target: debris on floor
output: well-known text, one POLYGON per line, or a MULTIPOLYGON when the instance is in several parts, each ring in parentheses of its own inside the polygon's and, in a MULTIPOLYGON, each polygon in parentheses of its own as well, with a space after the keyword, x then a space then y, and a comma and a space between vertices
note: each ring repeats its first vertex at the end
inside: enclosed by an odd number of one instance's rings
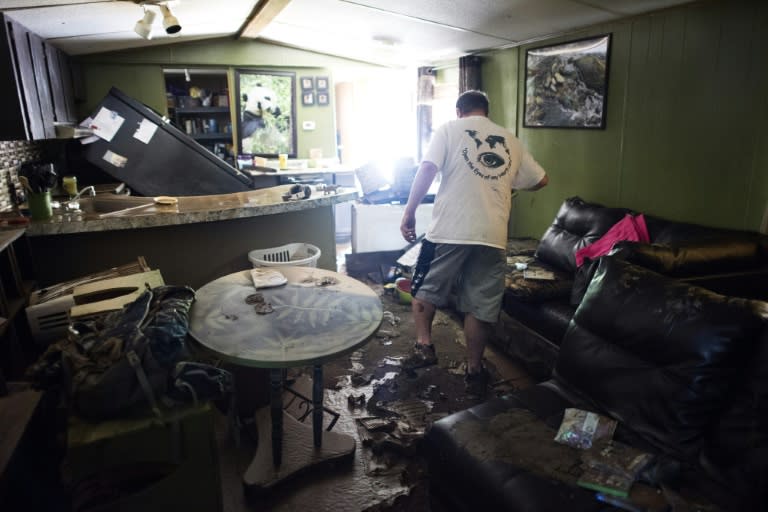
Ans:
MULTIPOLYGON (((432 333, 439 363, 426 368, 406 371, 401 365, 416 337, 410 306, 401 304, 396 296, 387 292, 383 285, 367 282, 381 297, 384 311, 381 327, 370 341, 351 353, 327 362, 323 366, 325 397, 324 406, 339 416, 333 428, 354 436, 358 443, 352 464, 304 474, 283 490, 279 490, 262 504, 264 510, 280 511, 297 510, 309 503, 321 510, 380 512, 429 511, 425 463, 418 456, 420 443, 432 423, 454 412, 471 407, 480 401, 465 394, 464 381, 466 351, 460 320, 441 310, 436 313, 432 333), (338 489, 345 489, 342 497, 338 489)), ((516 385, 518 376, 514 374, 499 374, 493 361, 487 361, 494 392, 500 394, 516 385)), ((311 368, 288 369, 288 378, 296 382, 311 382, 311 368)), ((334 419, 331 414, 324 414, 324 426, 334 419)), ((306 410, 296 407, 296 413, 306 414, 306 410)), ((311 421, 311 414, 303 420, 311 421)))

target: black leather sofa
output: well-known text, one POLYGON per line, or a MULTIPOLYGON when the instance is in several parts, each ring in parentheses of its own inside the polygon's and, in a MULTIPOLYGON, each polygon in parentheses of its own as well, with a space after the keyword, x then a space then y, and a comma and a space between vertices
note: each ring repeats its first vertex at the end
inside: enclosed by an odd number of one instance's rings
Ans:
POLYGON ((574 462, 580 455, 555 450, 554 435, 568 406, 608 415, 620 422, 613 439, 655 455, 656 465, 648 487, 664 485, 691 503, 708 507, 676 508, 672 510, 768 511, 768 303, 723 296, 629 263, 613 255, 599 258, 597 269, 564 335, 552 379, 453 414, 434 423, 425 437, 424 450, 429 463, 430 493, 439 510, 497 510, 538 512, 563 511, 574 512, 615 510, 596 500, 594 492, 574 485, 580 469, 574 462))
MULTIPOLYGON (((536 245, 527 250, 509 249, 507 278, 502 317, 493 342, 507 354, 521 362, 528 372, 540 381, 549 377, 557 357, 558 348, 594 268, 594 261, 577 268, 575 258, 576 251, 595 242, 626 215, 640 213, 624 208, 609 208, 573 196, 563 202, 553 222, 536 245), (523 273, 515 268, 514 262, 527 262, 530 268, 540 268, 553 271, 555 281, 524 280, 523 273)), ((651 243, 618 242, 613 250, 626 260, 680 280, 724 294, 759 299, 768 299, 768 236, 753 232, 715 228, 672 221, 644 214, 651 243)))

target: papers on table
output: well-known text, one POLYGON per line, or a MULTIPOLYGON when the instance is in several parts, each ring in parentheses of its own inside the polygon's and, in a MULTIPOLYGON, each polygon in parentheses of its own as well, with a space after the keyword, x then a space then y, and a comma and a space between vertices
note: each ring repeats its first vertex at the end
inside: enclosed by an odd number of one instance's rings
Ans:
POLYGON ((287 283, 287 279, 283 274, 276 270, 265 268, 254 268, 251 272, 252 280, 256 289, 280 286, 287 283))

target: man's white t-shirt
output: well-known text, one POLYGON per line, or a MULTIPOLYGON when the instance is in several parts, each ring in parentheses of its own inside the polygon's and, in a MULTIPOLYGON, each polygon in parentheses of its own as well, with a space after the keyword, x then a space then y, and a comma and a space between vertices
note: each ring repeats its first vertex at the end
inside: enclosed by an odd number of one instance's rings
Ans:
POLYGON ((442 176, 436 196, 431 222, 425 239, 438 243, 485 245, 505 249, 507 242, 507 230, 511 204, 512 189, 530 189, 538 184, 546 174, 542 168, 523 147, 521 143, 513 134, 483 116, 470 116, 448 122, 437 129, 422 161, 433 162, 442 176))

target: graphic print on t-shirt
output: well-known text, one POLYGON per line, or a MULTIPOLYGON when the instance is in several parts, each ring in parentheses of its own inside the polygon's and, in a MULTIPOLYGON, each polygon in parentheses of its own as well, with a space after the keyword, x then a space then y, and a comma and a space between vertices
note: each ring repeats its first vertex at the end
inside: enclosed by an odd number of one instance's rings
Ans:
POLYGON ((507 174, 509 171, 511 160, 510 151, 503 136, 490 134, 486 135, 482 134, 476 130, 464 130, 474 143, 474 148, 469 145, 462 150, 462 154, 465 162, 472 172, 476 175, 487 180, 497 180, 507 174))

